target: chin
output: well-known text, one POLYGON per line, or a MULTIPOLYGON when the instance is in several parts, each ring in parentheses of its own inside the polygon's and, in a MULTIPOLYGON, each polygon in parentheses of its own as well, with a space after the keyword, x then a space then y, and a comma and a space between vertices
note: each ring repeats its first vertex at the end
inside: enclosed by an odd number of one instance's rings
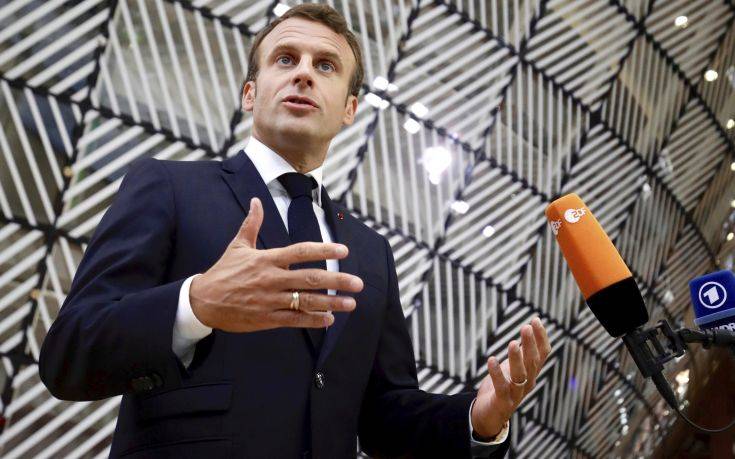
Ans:
POLYGON ((291 137, 293 136, 315 138, 313 137, 323 137, 325 134, 320 126, 315 125, 315 123, 310 120, 289 119, 278 126, 274 126, 274 131, 281 135, 291 137))

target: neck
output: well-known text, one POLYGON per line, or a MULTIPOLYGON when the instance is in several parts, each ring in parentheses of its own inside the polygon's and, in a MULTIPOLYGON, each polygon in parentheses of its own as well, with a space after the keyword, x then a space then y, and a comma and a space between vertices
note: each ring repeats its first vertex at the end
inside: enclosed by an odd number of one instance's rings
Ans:
POLYGON ((298 141, 292 141, 285 139, 279 142, 279 137, 265 139, 253 130, 252 136, 262 143, 267 146, 283 158, 298 172, 304 174, 313 170, 322 165, 326 157, 329 144, 324 145, 311 143, 302 139, 298 141))

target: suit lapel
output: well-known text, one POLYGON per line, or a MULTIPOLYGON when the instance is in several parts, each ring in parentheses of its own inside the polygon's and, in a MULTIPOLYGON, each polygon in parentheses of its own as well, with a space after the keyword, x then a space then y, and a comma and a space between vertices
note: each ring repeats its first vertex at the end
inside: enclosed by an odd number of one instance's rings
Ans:
POLYGON ((264 217, 262 225, 257 237, 264 248, 276 248, 290 245, 290 238, 270 193, 257 170, 244 151, 240 151, 237 155, 224 161, 222 165, 222 176, 246 214, 249 210, 249 202, 252 197, 258 197, 263 205, 264 217))
MULTIPOLYGON (((341 206, 331 201, 324 187, 322 187, 322 206, 325 212, 326 219, 336 242, 342 243, 348 247, 349 253, 346 258, 339 260, 339 271, 354 275, 358 275, 358 267, 356 250, 357 246, 353 238, 349 227, 348 212, 341 206), (337 215, 341 213, 341 218, 337 215)), ((347 312, 334 312, 335 321, 327 330, 317 363, 317 368, 321 367, 334 348, 339 336, 344 329, 346 323, 351 314, 347 312)), ((339 294, 345 294, 342 292, 336 292, 339 294)))

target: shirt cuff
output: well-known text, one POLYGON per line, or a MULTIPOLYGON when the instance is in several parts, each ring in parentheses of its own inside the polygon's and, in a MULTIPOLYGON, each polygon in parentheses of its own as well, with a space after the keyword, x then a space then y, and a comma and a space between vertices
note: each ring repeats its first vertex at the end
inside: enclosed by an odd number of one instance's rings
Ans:
POLYGON ((475 439, 474 431, 471 420, 471 416, 472 408, 476 400, 473 400, 470 406, 468 417, 469 424, 470 430, 470 441, 472 446, 490 446, 497 445, 501 444, 506 441, 509 433, 509 421, 506 421, 501 430, 495 437, 488 442, 479 441, 475 439))
POLYGON ((190 287, 192 281, 198 274, 188 278, 184 281, 180 290, 179 298, 172 338, 172 347, 173 351, 186 367, 191 363, 196 343, 208 335, 212 332, 212 328, 205 325, 199 321, 192 311, 190 300, 190 287))

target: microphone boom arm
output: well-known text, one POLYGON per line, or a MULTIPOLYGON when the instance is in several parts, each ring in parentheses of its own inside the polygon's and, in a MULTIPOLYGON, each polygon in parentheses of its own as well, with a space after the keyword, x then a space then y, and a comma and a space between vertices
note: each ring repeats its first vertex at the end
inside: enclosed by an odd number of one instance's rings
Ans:
POLYGON ((705 349, 711 346, 731 347, 735 346, 735 332, 721 329, 715 329, 693 330, 684 328, 674 331, 666 320, 661 320, 654 327, 648 328, 640 327, 624 335, 622 339, 629 351, 644 378, 651 378, 659 392, 672 409, 679 413, 686 422, 697 429, 710 433, 715 433, 724 431, 735 425, 735 420, 721 429, 707 429, 695 424, 681 411, 676 395, 663 374, 664 364, 671 360, 684 354, 685 350, 685 343, 701 343, 705 349))
POLYGON ((711 347, 712 345, 724 347, 729 347, 735 345, 735 333, 728 330, 714 328, 710 329, 694 330, 683 328, 676 332, 681 340, 686 343, 700 343, 705 348, 711 347))
POLYGON ((684 328, 674 331, 666 320, 660 320, 654 327, 646 328, 640 327, 623 336, 622 339, 644 377, 650 377, 663 371, 665 363, 684 354, 686 349, 684 343, 698 343, 708 350, 711 346, 726 347, 735 346, 735 332, 721 329, 711 329, 695 330, 684 328))

